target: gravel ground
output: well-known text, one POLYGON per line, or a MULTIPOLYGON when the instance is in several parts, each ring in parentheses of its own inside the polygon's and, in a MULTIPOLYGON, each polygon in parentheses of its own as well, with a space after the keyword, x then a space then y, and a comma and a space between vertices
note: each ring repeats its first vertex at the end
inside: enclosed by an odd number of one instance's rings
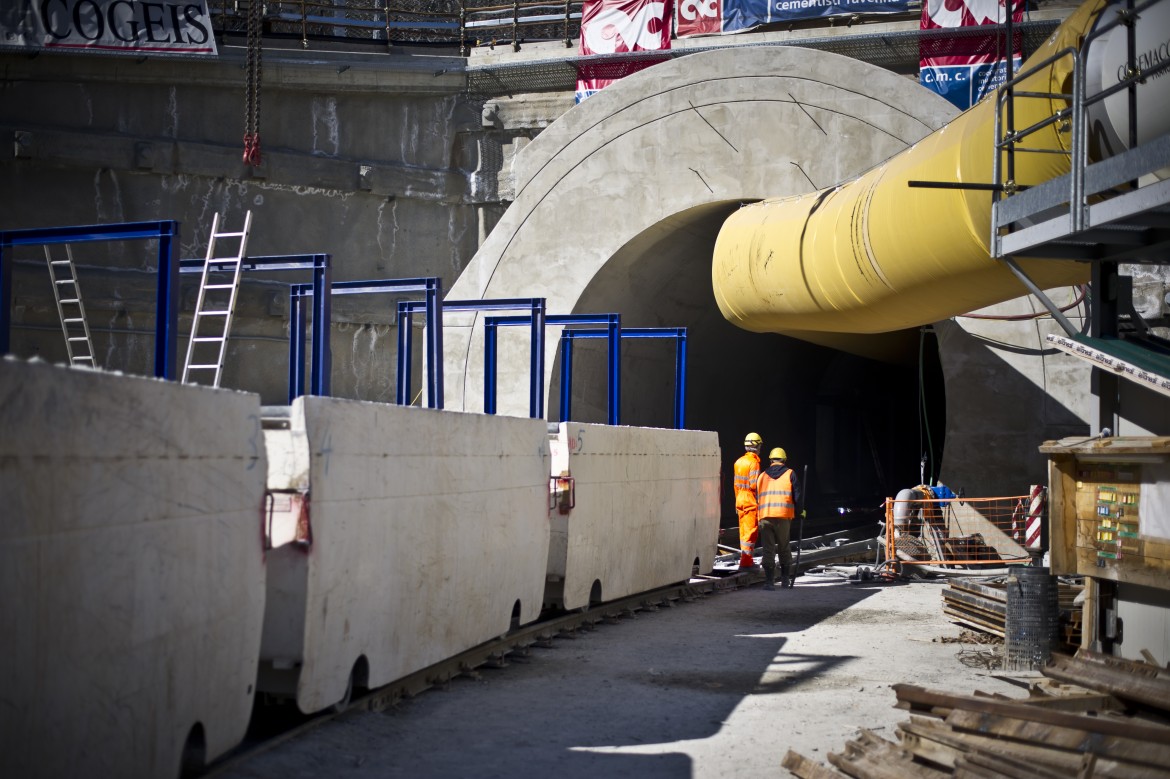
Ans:
POLYGON ((787 776, 780 763, 789 747, 823 763, 863 726, 889 739, 908 713, 897 709, 891 684, 906 682, 956 693, 995 692, 1022 697, 1018 684, 977 663, 997 647, 958 642, 962 632, 942 615, 942 582, 853 584, 833 573, 800 577, 795 588, 767 592, 757 585, 626 618, 572 638, 558 638, 550 649, 533 648, 527 658, 501 669, 482 669, 477 678, 461 677, 381 713, 351 712, 215 776, 292 779, 300 777, 555 777, 559 779, 787 776))

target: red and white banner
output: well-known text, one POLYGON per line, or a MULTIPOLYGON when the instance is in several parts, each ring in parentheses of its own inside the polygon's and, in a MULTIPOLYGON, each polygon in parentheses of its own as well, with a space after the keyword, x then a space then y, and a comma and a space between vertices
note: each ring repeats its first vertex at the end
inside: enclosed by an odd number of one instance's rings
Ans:
MULTIPOLYGON (((583 56, 596 55, 607 55, 645 51, 669 50, 671 34, 670 24, 671 0, 586 0, 583 4, 579 53, 583 56)), ((578 65, 577 103, 620 78, 657 63, 659 58, 635 61, 578 65)))
POLYGON ((723 15, 722 0, 679 0, 675 22, 676 34, 679 38, 694 35, 718 34, 722 32, 722 21, 723 15))
MULTIPOLYGON (((992 92, 1005 81, 1007 53, 1003 34, 990 33, 985 35, 956 35, 952 37, 924 37, 920 43, 920 83, 944 97, 964 111, 992 92)), ((1023 21, 1024 0, 923 0, 920 26, 922 30, 954 29, 1006 23, 1005 3, 1010 2, 1013 9, 1013 23, 1023 21)), ((1022 36, 1016 33, 1012 48, 1013 69, 1017 71, 1022 60, 1022 36)))

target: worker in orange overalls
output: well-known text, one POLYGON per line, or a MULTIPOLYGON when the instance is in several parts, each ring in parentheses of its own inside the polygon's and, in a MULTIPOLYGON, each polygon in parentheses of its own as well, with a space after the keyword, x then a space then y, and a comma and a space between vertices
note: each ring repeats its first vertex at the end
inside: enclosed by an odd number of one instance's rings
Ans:
POLYGON ((757 481, 759 533, 763 546, 763 566, 766 578, 764 590, 775 590, 775 557, 780 551, 781 587, 792 587, 792 580, 789 576, 792 560, 792 556, 789 544, 792 522, 795 517, 800 488, 795 472, 785 464, 787 457, 784 449, 777 447, 769 452, 769 467, 760 474, 757 481))
POLYGON ((753 555, 758 536, 757 521, 757 481, 760 470, 760 461, 759 452, 762 446, 762 439, 759 434, 752 432, 745 436, 744 444, 745 452, 734 464, 734 482, 735 504, 739 524, 741 555, 740 570, 749 569, 754 565, 753 555))

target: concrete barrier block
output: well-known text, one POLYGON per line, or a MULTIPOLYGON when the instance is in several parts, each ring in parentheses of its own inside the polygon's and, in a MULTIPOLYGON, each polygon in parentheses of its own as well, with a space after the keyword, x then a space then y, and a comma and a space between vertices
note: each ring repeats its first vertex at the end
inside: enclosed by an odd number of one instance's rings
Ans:
POLYGON ((597 425, 571 422, 561 424, 551 443, 553 476, 566 472, 572 476, 575 506, 567 513, 554 512, 549 569, 551 575, 564 577, 560 585, 550 581, 551 599, 568 609, 588 606, 598 587, 601 600, 611 600, 688 579, 696 562, 701 572, 712 570, 718 533, 720 455, 716 432, 597 425))
POLYGON ((266 466, 256 395, 7 359, 0 361, 0 658, 0 691, 0 776, 177 776, 183 746, 195 725, 201 726, 209 760, 241 741, 251 714, 264 602, 264 567, 260 533, 266 466))
POLYGON ((519 603, 518 623, 533 621, 540 613, 549 536, 547 503, 549 464, 546 423, 540 420, 467 414, 306 396, 294 402, 290 426, 304 429, 308 441, 311 545, 300 552, 288 547, 270 557, 270 599, 262 674, 274 688, 280 688, 280 670, 294 674, 298 706, 308 713, 342 700, 355 664, 364 657, 370 687, 386 684, 508 631, 519 603), (300 625, 299 646, 289 646, 290 633, 300 625))

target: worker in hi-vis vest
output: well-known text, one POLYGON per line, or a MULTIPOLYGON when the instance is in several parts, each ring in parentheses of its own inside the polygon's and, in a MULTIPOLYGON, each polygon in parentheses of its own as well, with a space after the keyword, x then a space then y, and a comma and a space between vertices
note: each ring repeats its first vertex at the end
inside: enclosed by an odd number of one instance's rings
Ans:
POLYGON ((792 580, 788 576, 793 561, 789 543, 792 523, 796 516, 800 488, 795 471, 786 465, 787 456, 784 449, 777 447, 769 452, 769 465, 759 476, 757 482, 759 534, 763 549, 763 566, 766 578, 765 590, 775 590, 775 558, 779 551, 782 587, 792 587, 792 580))
POLYGON ((741 569, 751 568, 754 564, 753 556, 758 536, 757 523, 757 481, 760 470, 760 458, 759 453, 762 446, 762 439, 759 434, 752 432, 745 436, 744 444, 745 452, 734 464, 734 482, 735 506, 738 517, 741 553, 740 564, 741 569))

